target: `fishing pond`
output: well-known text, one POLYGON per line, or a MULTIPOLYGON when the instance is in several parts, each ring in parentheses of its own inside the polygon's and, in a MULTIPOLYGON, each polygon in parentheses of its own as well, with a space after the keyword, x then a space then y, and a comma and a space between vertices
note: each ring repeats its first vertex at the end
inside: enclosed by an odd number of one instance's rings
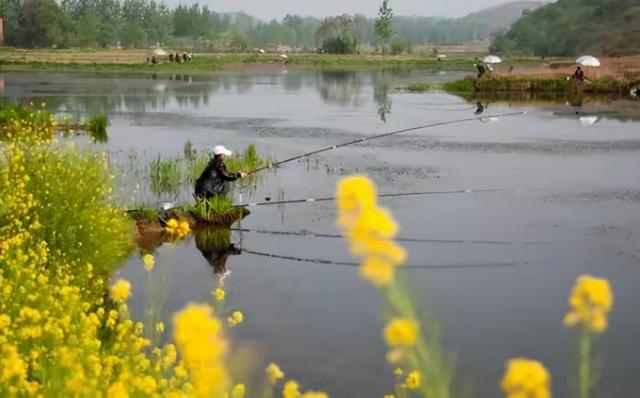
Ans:
MULTIPOLYGON (((231 190, 233 203, 273 202, 334 196, 337 182, 346 175, 365 174, 375 181, 381 195, 430 191, 434 194, 380 198, 401 226, 399 241, 409 252, 406 268, 399 271, 410 283, 417 308, 439 321, 445 346, 455 365, 455 385, 471 397, 497 397, 506 360, 520 355, 542 361, 552 373, 554 396, 569 396, 574 365, 574 334, 561 324, 576 277, 585 273, 608 278, 616 296, 608 332, 598 339, 600 382, 593 396, 623 397, 639 390, 638 367, 640 316, 635 310, 640 295, 640 100, 601 98, 541 100, 483 99, 484 111, 476 116, 477 99, 436 91, 413 95, 395 88, 417 82, 436 84, 463 78, 468 72, 418 69, 400 70, 304 70, 275 65, 199 74, 122 74, 79 72, 4 72, 3 96, 23 102, 34 101, 53 113, 80 116, 98 112, 109 115, 109 141, 94 146, 107 152, 118 175, 120 200, 124 208, 138 204, 182 203, 191 200, 192 187, 185 180, 167 189, 152 188, 148 182, 147 164, 155 159, 180 155, 188 148, 202 151, 220 144, 238 151, 253 143, 259 154, 275 161, 358 138, 421 125, 470 118, 474 119, 400 134, 332 150, 266 171, 231 190)), ((145 271, 137 251, 116 273, 132 282, 131 312, 135 319, 165 322, 170 333, 172 314, 191 302, 209 301, 221 278, 225 278, 226 307, 244 312, 245 324, 233 330, 234 341, 249 350, 256 363, 277 362, 292 379, 336 397, 382 397, 394 384, 392 369, 384 359, 387 352, 381 333, 379 293, 361 278, 336 225, 337 210, 332 200, 248 207, 252 214, 223 233, 197 234, 178 244, 155 247, 156 266, 151 273, 145 271)))

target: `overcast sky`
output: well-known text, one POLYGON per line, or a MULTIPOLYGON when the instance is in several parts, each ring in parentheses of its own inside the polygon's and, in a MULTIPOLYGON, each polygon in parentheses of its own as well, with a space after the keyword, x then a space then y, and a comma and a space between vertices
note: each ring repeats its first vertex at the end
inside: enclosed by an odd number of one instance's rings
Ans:
MULTIPOLYGON (((276 18, 280 19, 288 13, 309 16, 322 17, 346 13, 357 13, 374 17, 382 0, 200 0, 199 4, 207 4, 210 9, 217 11, 244 11, 256 17, 266 20, 276 18)), ((510 0, 390 0, 390 5, 396 15, 440 16, 448 17, 459 17, 487 7, 511 1, 510 0)), ((188 4, 196 2, 192 0, 167 0, 168 4, 175 5, 179 3, 188 4)))

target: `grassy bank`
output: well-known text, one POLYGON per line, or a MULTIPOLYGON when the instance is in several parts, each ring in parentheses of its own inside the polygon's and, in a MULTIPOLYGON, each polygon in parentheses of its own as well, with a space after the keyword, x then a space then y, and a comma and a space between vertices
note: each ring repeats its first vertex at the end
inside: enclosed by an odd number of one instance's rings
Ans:
POLYGON ((564 76, 502 76, 496 76, 484 77, 480 79, 469 77, 462 80, 449 82, 439 85, 424 83, 416 83, 398 88, 410 92, 424 92, 438 89, 456 93, 482 93, 486 94, 509 93, 547 93, 570 94, 582 93, 601 94, 612 94, 625 95, 629 93, 632 88, 636 87, 640 84, 640 80, 633 80, 628 78, 607 76, 588 82, 580 82, 568 79, 564 76))
MULTIPOLYGON (((421 53, 398 55, 362 54, 344 55, 320 54, 289 54, 286 60, 279 54, 233 53, 207 53, 195 54, 192 61, 184 63, 169 63, 165 57, 160 57, 160 63, 156 65, 146 65, 146 58, 151 56, 150 51, 140 50, 26 50, 5 48, 0 54, 0 70, 71 70, 111 71, 118 72, 205 72, 235 65, 268 64, 279 65, 285 63, 290 66, 331 68, 350 67, 380 67, 387 68, 404 67, 467 68, 472 65, 476 54, 461 54, 452 56, 442 60, 421 53)), ((532 65, 539 61, 533 58, 520 58, 511 60, 510 64, 519 65, 532 65)))

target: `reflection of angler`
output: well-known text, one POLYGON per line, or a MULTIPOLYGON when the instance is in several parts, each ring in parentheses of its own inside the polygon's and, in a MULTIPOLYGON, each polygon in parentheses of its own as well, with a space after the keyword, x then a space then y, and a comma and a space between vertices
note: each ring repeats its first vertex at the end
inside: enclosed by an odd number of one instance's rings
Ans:
POLYGON ((215 274, 222 278, 227 275, 226 262, 230 255, 237 255, 241 254, 241 250, 236 248, 234 244, 230 242, 230 238, 231 230, 224 228, 210 228, 195 231, 195 238, 196 246, 213 269, 215 274))

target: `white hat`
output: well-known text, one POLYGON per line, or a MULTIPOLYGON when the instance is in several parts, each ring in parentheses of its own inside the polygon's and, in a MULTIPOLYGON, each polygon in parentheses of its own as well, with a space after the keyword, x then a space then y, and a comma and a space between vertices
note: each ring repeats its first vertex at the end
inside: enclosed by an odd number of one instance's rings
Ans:
POLYGON ((213 151, 214 155, 221 155, 230 156, 232 155, 232 151, 228 150, 228 149, 221 145, 220 145, 213 147, 213 151))

